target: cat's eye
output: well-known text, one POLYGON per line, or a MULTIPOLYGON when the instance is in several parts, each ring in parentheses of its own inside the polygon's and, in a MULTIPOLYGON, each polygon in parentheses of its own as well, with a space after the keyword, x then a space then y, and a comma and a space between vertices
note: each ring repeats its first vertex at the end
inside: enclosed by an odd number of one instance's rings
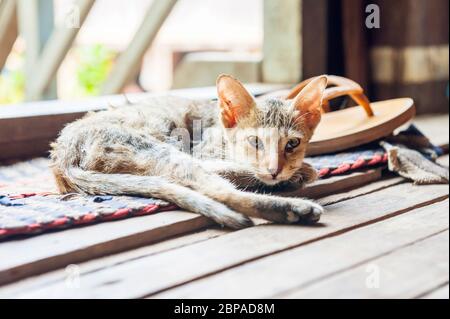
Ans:
POLYGON ((285 147, 285 151, 288 153, 292 153, 296 147, 298 147, 300 144, 300 139, 298 138, 291 138, 287 143, 285 147))
POLYGON ((250 145, 254 147, 254 148, 258 150, 262 150, 264 149, 264 145, 262 141, 256 136, 251 136, 247 138, 250 145))

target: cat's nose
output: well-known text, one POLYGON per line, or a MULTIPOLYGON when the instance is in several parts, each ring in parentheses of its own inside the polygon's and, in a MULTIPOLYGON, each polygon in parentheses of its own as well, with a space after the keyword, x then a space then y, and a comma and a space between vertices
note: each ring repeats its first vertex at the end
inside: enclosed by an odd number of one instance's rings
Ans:
POLYGON ((268 168, 268 172, 270 173, 274 180, 276 178, 281 171, 281 168, 268 168))

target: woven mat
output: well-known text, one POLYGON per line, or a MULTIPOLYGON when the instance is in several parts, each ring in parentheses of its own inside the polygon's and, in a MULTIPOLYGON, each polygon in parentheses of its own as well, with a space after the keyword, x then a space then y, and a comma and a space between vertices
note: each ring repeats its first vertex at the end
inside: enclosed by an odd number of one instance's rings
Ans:
MULTIPOLYGON (((38 234, 46 231, 126 218, 151 214, 162 211, 177 209, 174 205, 161 200, 123 196, 97 196, 61 195, 57 194, 56 186, 48 166, 49 160, 45 158, 38 158, 8 166, 0 167, 0 240, 16 235, 25 235, 38 234)), ((319 172, 321 178, 333 175, 343 174, 367 166, 372 166, 385 163, 387 159, 383 149, 377 147, 369 149, 363 148, 343 153, 326 156, 318 156, 307 159, 319 172)))

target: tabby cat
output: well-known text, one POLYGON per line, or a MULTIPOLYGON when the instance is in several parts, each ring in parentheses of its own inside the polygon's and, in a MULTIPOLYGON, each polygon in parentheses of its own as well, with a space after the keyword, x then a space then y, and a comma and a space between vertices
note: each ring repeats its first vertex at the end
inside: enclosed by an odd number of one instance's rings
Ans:
POLYGON ((255 99, 239 81, 228 75, 222 75, 217 79, 218 102, 193 100, 171 96, 149 98, 145 101, 91 114, 66 126, 52 147, 51 155, 53 171, 60 193, 76 192, 86 194, 134 195, 164 199, 177 205, 181 208, 206 216, 223 225, 234 228, 240 228, 252 225, 251 217, 261 218, 278 223, 317 222, 324 209, 314 202, 299 198, 287 198, 244 191, 239 188, 245 180, 248 185, 259 184, 270 186, 289 184, 300 186, 315 179, 316 173, 311 166, 303 162, 306 148, 320 120, 322 97, 327 84, 326 76, 318 77, 310 83, 291 101, 273 98, 255 99))

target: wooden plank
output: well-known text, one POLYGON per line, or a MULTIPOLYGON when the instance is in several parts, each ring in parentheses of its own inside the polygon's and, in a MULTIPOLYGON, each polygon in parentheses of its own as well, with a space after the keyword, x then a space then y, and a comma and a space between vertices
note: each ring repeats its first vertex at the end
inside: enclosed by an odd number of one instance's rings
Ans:
POLYGON ((59 27, 53 31, 34 67, 34 74, 40 75, 32 82, 30 82, 30 87, 28 93, 28 100, 38 100, 48 88, 52 81, 56 75, 57 71, 85 20, 90 10, 94 3, 94 0, 80 0, 73 5, 78 8, 77 17, 79 20, 79 25, 70 27, 71 26, 64 25, 59 27))
POLYGON ((162 25, 176 3, 178 0, 154 0, 151 5, 146 14, 141 25, 127 49, 121 54, 108 77, 102 90, 102 94, 114 94, 119 93, 123 88, 138 72, 141 61, 145 53, 153 41, 162 25))
MULTIPOLYGON (((154 255, 174 249, 186 246, 213 238, 220 236, 231 231, 231 230, 218 227, 212 227, 212 228, 197 232, 178 236, 174 238, 170 238, 164 241, 147 246, 117 254, 108 256, 102 258, 90 260, 79 265, 80 269, 85 273, 91 273, 106 267, 113 267, 123 262, 124 259, 128 260, 137 259, 154 255)), ((0 288, 0 297, 10 296, 22 293, 24 291, 37 289, 52 282, 67 279, 67 273, 65 269, 61 269, 47 273, 41 276, 28 278, 8 286, 4 286, 0 288)))
MULTIPOLYGON (((142 242, 136 242, 136 247, 144 245, 149 241, 155 242, 152 238, 154 232, 158 233, 157 227, 167 227, 170 223, 174 224, 176 234, 187 233, 198 230, 212 224, 206 218, 190 213, 186 216, 181 212, 166 212, 162 214, 168 219, 164 218, 165 223, 161 226, 159 218, 149 216, 144 230, 149 234, 143 237, 140 233, 144 231, 141 227, 135 228, 135 225, 141 225, 141 219, 123 221, 125 228, 121 233, 107 223, 85 228, 73 229, 19 241, 7 242, 0 245, 0 257, 16 251, 27 250, 37 243, 42 247, 47 247, 43 250, 33 250, 33 254, 25 255, 18 259, 0 262, 0 284, 16 280, 62 267, 70 263, 76 263, 92 258, 103 256, 109 253, 117 253, 123 251, 123 247, 113 244, 122 241, 132 241, 136 237, 146 239, 142 242), (80 235, 88 241, 80 241, 75 240, 68 246, 65 242, 80 235), (183 229, 177 229, 180 217, 184 221, 183 229), (98 244, 104 246, 111 250, 102 249, 100 252, 97 248, 98 244), (100 237, 95 241, 90 242, 90 238, 96 238, 101 234, 109 234, 100 237), (79 254, 80 249, 84 254, 79 254)), ((352 174, 333 180, 340 183, 347 178, 353 179, 352 174)), ((169 231, 165 230, 168 236, 154 238, 160 240, 174 235, 169 231)), ((330 192, 335 191, 333 185, 329 184, 330 192)), ((362 189, 358 196, 364 191, 362 189)))
POLYGON ((264 0, 264 36, 262 73, 263 81, 270 83, 298 83, 302 77, 302 39, 301 32, 302 0, 286 0, 282 1, 276 0, 264 0))
POLYGON ((368 185, 359 186, 353 189, 341 190, 338 193, 334 192, 329 192, 332 194, 321 198, 316 201, 322 205, 328 205, 340 202, 346 200, 375 192, 389 187, 401 184, 407 181, 402 177, 394 177, 390 174, 386 174, 389 176, 386 176, 380 180, 367 184, 368 185))
POLYGON ((424 115, 418 116, 414 119, 414 123, 435 145, 447 145, 447 151, 448 153, 449 133, 449 114, 443 114, 441 115, 424 115))
POLYGON ((422 296, 420 296, 420 298, 425 299, 449 299, 449 285, 447 282, 447 284, 422 296))
MULTIPOLYGON (((385 298, 389 299, 396 298, 412 298, 439 285, 449 281, 449 230, 445 231, 376 259, 369 261, 347 271, 316 284, 282 296, 290 298, 332 298, 385 298), (377 272, 371 276, 378 276, 375 286, 367 285, 372 268, 377 272)), ((447 210, 441 213, 448 213, 448 205, 447 210)))
POLYGON ((16 0, 3 0, 0 4, 0 44, 1 42, 0 51, 0 72, 4 66, 14 44, 18 35, 17 14, 16 0))
POLYGON ((446 167, 449 167, 449 155, 448 154, 441 157, 437 160, 437 163, 446 167))
POLYGON ((234 232, 203 242, 149 257, 123 262, 119 265, 89 274, 80 273, 81 287, 75 290, 68 290, 63 282, 59 281, 37 290, 24 292, 21 296, 32 297, 58 296, 62 298, 69 297, 135 297, 147 296, 226 269, 279 252, 342 233, 401 214, 420 207, 448 198, 448 185, 430 185, 418 187, 410 184, 402 184, 375 193, 329 206, 322 224, 314 227, 304 227, 297 225, 263 225, 234 232), (380 210, 381 201, 385 210, 380 210))
MULTIPOLYGON (((202 279, 155 296, 159 298, 202 298, 208 296, 212 298, 240 298, 297 297, 306 298, 310 297, 308 285, 320 287, 322 289, 313 289, 312 297, 319 298, 340 298, 342 290, 352 291, 346 288, 353 285, 364 286, 366 281, 358 276, 346 276, 346 281, 341 280, 337 283, 322 285, 328 279, 322 279, 360 264, 366 261, 371 261, 376 258, 448 229, 449 221, 447 210, 449 206, 447 201, 423 208, 365 227, 331 238, 264 258, 260 260, 202 279)), ((393 285, 401 283, 398 281, 392 281, 393 285)), ((367 272, 362 272, 367 278, 367 272)), ((374 264, 379 265, 375 259, 374 264)))
POLYGON ((274 194, 282 196, 297 196, 317 199, 321 197, 356 188, 381 179, 383 168, 377 168, 375 169, 370 169, 366 171, 355 172, 348 175, 333 176, 329 178, 321 179, 303 189, 291 191, 274 192, 274 194))
POLYGON ((65 266, 69 264, 88 260, 94 258, 139 247, 181 234, 204 228, 214 223, 205 217, 182 211, 175 211, 141 217, 128 219, 117 222, 103 223, 87 227, 75 228, 65 231, 47 234, 32 238, 10 241, 0 244, 0 285, 14 281, 24 277, 38 274, 65 266))

